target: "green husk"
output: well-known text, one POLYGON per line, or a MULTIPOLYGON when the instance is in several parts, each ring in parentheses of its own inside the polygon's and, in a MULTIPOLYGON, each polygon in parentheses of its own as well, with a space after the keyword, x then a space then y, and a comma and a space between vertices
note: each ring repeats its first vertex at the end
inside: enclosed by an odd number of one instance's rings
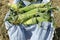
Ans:
POLYGON ((29 6, 27 6, 18 10, 19 13, 23 13, 31 10, 37 8, 42 7, 40 8, 44 7, 45 4, 33 4, 29 6))
POLYGON ((15 18, 15 16, 11 14, 10 16, 11 16, 11 18, 10 19, 9 18, 6 19, 10 20, 9 22, 13 24, 15 23, 15 24, 23 23, 25 21, 29 19, 32 18, 39 13, 40 16, 42 16, 40 12, 48 10, 47 8, 38 8, 28 11, 29 12, 23 13, 23 14, 16 15, 17 17, 15 18), (12 17, 14 17, 12 18, 12 17), (13 19, 15 19, 13 20, 13 19), (10 20, 11 19, 11 20, 10 20))
POLYGON ((18 15, 18 19, 21 24, 23 21, 33 17, 33 15, 35 15, 36 14, 38 9, 34 9, 30 11, 23 14, 18 15))
MULTIPOLYGON (((28 6, 21 8, 17 10, 18 11, 16 12, 21 14, 29 11, 36 8, 44 8, 45 7, 46 8, 50 8, 50 3, 45 4, 41 3, 42 4, 32 4, 28 6)), ((40 9, 42 10, 44 9, 40 9)))
POLYGON ((34 17, 34 15, 35 15, 39 12, 47 10, 47 8, 38 8, 40 9, 37 8, 35 9, 34 9, 30 11, 23 14, 18 15, 18 20, 21 20, 19 22, 21 23, 26 20, 30 18, 34 17), (38 12, 38 10, 39 10, 39 11, 38 12))
POLYGON ((45 22, 43 21, 48 21, 48 19, 44 19, 43 17, 35 17, 33 18, 32 18, 24 22, 23 24, 27 26, 28 25, 38 24, 37 23, 38 20, 38 23, 45 22))
POLYGON ((29 25, 36 24, 36 18, 32 18, 28 20, 23 23, 25 25, 29 25))
MULTIPOLYGON (((19 13, 22 14, 20 13, 24 13, 33 9, 41 7, 40 8, 46 7, 45 6, 47 5, 46 9, 50 4, 50 3, 45 4, 41 3, 42 4, 32 4, 28 6, 21 8, 18 9, 17 7, 19 6, 15 5, 10 5, 14 7, 10 7, 13 9, 19 13), (15 8, 16 9, 14 9, 14 8, 15 8)), ((20 6, 22 5, 20 4, 19 4, 20 6)))

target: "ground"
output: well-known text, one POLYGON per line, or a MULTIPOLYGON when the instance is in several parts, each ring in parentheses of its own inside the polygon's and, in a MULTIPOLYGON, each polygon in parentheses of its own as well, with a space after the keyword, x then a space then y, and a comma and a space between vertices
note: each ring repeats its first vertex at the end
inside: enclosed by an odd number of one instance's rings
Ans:
POLYGON ((4 21, 3 21, 8 9, 7 5, 8 1, 6 0, 0 0, 0 40, 8 40, 8 37, 7 32, 4 25, 4 21))
MULTIPOLYGON (((54 11, 54 18, 56 26, 56 27, 60 27, 60 12, 56 11, 54 11)), ((60 0, 52 0, 52 6, 57 7, 55 6, 59 6, 60 8, 60 0)))
MULTIPOLYGON (((7 35, 7 30, 5 28, 4 21, 3 21, 6 14, 9 8, 7 6, 8 0, 0 0, 0 40, 9 40, 8 33, 7 35)), ((55 11, 54 13, 53 11, 54 15, 54 21, 55 19, 56 29, 58 30, 56 30, 59 37, 60 38, 60 34, 59 36, 60 32, 60 12, 55 11)), ((52 2, 52 6, 55 6, 53 7, 58 6, 60 7, 60 0, 51 0, 52 2)), ((58 40, 57 37, 54 37, 54 40, 58 40)), ((56 35, 55 34, 55 36, 56 36, 56 35)), ((59 39, 59 40, 60 40, 60 39, 59 39)))

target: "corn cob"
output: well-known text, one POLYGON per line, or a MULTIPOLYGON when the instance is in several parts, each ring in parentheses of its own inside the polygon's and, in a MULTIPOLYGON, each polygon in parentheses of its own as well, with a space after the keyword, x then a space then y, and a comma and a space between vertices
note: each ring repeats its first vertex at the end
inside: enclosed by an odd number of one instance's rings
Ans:
POLYGON ((44 11, 48 9, 46 8, 38 8, 40 9, 37 8, 35 9, 34 9, 28 12, 22 14, 16 15, 17 17, 17 19, 14 15, 10 14, 10 16, 6 19, 11 23, 16 24, 21 23, 31 18, 36 14, 38 13, 38 9, 40 11, 44 11), (11 20, 10 21, 10 19, 11 19, 11 20))
POLYGON ((22 13, 26 12, 39 7, 44 7, 45 4, 34 4, 27 6, 23 8, 19 8, 18 10, 18 6, 16 4, 13 4, 9 6, 15 10, 17 10, 17 12, 22 13))
MULTIPOLYGON (((42 11, 45 11, 49 9, 45 8, 37 8, 35 9, 34 9, 28 12, 22 14, 16 15, 17 17, 18 15, 17 20, 15 18, 14 17, 15 17, 16 16, 12 16, 13 17, 11 20, 10 19, 10 23, 16 24, 21 23, 31 18, 38 13, 40 14, 37 15, 42 16, 47 15, 43 13, 39 13, 42 11), (14 21, 13 19, 12 21, 13 18, 14 18, 14 21)), ((12 15, 12 14, 11 13, 11 15, 12 15)))
POLYGON ((38 8, 40 9, 37 8, 35 9, 34 9, 30 11, 23 14, 18 15, 18 19, 20 23, 21 23, 26 20, 30 18, 31 18, 38 13, 38 9, 40 11, 44 11, 48 9, 46 8, 38 8))
POLYGON ((30 19, 29 18, 33 17, 33 14, 34 16, 37 12, 37 9, 34 9, 30 11, 23 14, 18 15, 19 18, 18 19, 21 24, 24 20, 30 19))
POLYGON ((17 12, 22 14, 23 13, 24 13, 33 9, 38 8, 42 8, 46 6, 47 9, 49 5, 50 8, 50 3, 45 4, 41 3, 42 4, 32 4, 23 8, 19 9, 17 12))
POLYGON ((24 22, 23 24, 27 26, 28 25, 38 24, 37 23, 38 20, 38 23, 45 21, 48 21, 48 19, 44 19, 43 17, 36 17, 32 18, 24 22))
MULTIPOLYGON (((38 22, 48 21, 49 20, 42 17, 37 17, 38 22)), ((49 18, 49 17, 48 16, 48 18, 49 18)))
MULTIPOLYGON (((37 13, 37 9, 34 9, 26 13, 17 15, 18 17, 16 21, 17 21, 20 23, 24 20, 28 18, 27 17, 29 18, 33 16, 33 15, 37 13)), ((5 20, 9 21, 9 22, 14 24, 14 22, 12 22, 13 20, 12 19, 13 15, 11 18, 11 15, 5 20), (10 19, 11 19, 11 20, 10 21, 10 19)), ((16 25, 17 23, 15 21, 16 25)), ((14 15, 14 17, 15 17, 15 16, 14 15)))
POLYGON ((29 25, 36 24, 36 18, 34 18, 36 17, 32 18, 22 23, 25 25, 29 25))
MULTIPOLYGON (((9 6, 15 10, 17 10, 18 13, 23 13, 39 7, 44 7, 45 5, 47 5, 47 4, 43 4, 42 2, 41 4, 31 4, 32 5, 26 6, 26 7, 20 8, 18 9, 18 7, 17 4, 13 4, 9 6)), ((21 5, 21 6, 23 6, 21 5)), ((20 5, 20 4, 19 4, 20 5)), ((49 4, 48 4, 49 5, 49 4)))
POLYGON ((23 13, 31 10, 37 8, 42 7, 40 8, 44 7, 45 4, 32 4, 32 5, 24 7, 24 8, 19 9, 18 13, 19 11, 19 13, 23 13))
POLYGON ((47 14, 49 14, 50 13, 39 13, 36 15, 47 19, 49 19, 47 18, 51 16, 47 14))

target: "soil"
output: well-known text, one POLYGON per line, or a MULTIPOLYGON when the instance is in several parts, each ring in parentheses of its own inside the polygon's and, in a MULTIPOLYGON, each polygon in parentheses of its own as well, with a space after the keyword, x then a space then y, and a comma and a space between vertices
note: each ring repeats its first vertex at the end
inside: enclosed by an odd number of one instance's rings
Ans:
MULTIPOLYGON (((55 11, 53 12, 54 16, 55 25, 56 27, 55 32, 53 40, 60 40, 60 11, 55 11)), ((52 0, 52 6, 54 7, 58 7, 56 6, 60 7, 60 0, 52 0)))
POLYGON ((0 40, 8 40, 8 36, 7 31, 5 28, 4 21, 3 21, 6 14, 8 10, 7 3, 9 2, 6 0, 0 0, 0 40))
MULTIPOLYGON (((60 27, 60 11, 54 11, 54 18, 56 27, 60 27)), ((55 7, 57 6, 60 7, 60 0, 52 0, 52 6, 55 7)))
MULTIPOLYGON (((7 5, 8 1, 9 0, 0 0, 0 40, 9 40, 8 33, 7 35, 7 30, 5 28, 4 21, 3 21, 6 14, 9 9, 7 5)), ((60 40, 60 12, 56 11, 54 11, 53 14, 54 14, 54 18, 56 27, 56 30, 54 35, 55 35, 53 39, 54 40, 60 40)), ((52 6, 55 6, 53 7, 58 6, 60 7, 60 0, 52 0, 52 6)))

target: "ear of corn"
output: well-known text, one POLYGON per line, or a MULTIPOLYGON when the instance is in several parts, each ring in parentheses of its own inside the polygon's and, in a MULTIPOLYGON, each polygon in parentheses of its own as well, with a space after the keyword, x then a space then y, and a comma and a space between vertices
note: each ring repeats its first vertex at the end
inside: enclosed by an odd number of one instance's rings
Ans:
POLYGON ((32 5, 24 7, 24 8, 19 9, 18 13, 19 11, 19 13, 23 13, 31 10, 36 8, 43 7, 44 7, 45 4, 32 4, 32 5))
MULTIPOLYGON (((17 8, 19 6, 15 4, 10 5, 12 9, 13 8, 15 10, 16 8, 17 12, 22 13, 32 10, 32 9, 39 8, 39 7, 42 8, 42 7, 45 7, 47 4, 43 4, 42 2, 41 4, 31 4, 32 5, 26 6, 27 7, 19 8, 19 9, 17 8), (17 9, 18 9, 18 10, 17 9)), ((20 7, 23 5, 19 4, 20 5, 20 7)))
POLYGON ((35 16, 34 15, 37 15, 38 14, 39 16, 43 16, 46 18, 44 15, 47 15, 43 13, 40 13, 41 11, 46 11, 46 10, 49 10, 47 8, 37 8, 22 14, 17 15, 18 17, 17 20, 15 21, 15 18, 14 21, 12 19, 14 18, 14 16, 12 16, 13 18, 10 20, 11 23, 13 23, 13 24, 16 23, 16 24, 21 23, 35 16), (39 10, 39 11, 38 10, 39 10), (39 13, 39 14, 38 13, 39 13), (12 21, 13 21, 13 22, 12 21))
POLYGON ((25 25, 30 25, 37 24, 37 21, 40 22, 48 21, 48 19, 44 19, 43 17, 35 17, 33 18, 32 18, 28 20, 23 23, 25 25))
POLYGON ((29 25, 36 24, 36 18, 32 18, 28 20, 23 23, 25 25, 29 25))
MULTIPOLYGON (((13 8, 14 10, 17 10, 17 12, 22 13, 32 10, 32 9, 35 9, 35 8, 41 7, 41 8, 45 6, 45 4, 42 3, 41 4, 31 4, 30 6, 26 6, 26 7, 20 8, 18 9, 18 5, 16 4, 9 5, 10 7, 13 8), (17 10, 18 9, 18 10, 17 10)), ((19 4, 20 6, 23 6, 21 4, 19 4)))
POLYGON ((38 12, 39 9, 39 12, 47 10, 47 8, 38 8, 40 9, 37 8, 35 9, 34 9, 30 11, 23 14, 17 15, 19 16, 18 20, 21 20, 20 23, 30 18, 34 17, 34 14, 35 16, 38 12))
POLYGON ((33 17, 37 12, 37 9, 34 9, 30 11, 23 14, 17 15, 19 16, 18 20, 21 20, 20 23, 24 22, 23 21, 33 17))

